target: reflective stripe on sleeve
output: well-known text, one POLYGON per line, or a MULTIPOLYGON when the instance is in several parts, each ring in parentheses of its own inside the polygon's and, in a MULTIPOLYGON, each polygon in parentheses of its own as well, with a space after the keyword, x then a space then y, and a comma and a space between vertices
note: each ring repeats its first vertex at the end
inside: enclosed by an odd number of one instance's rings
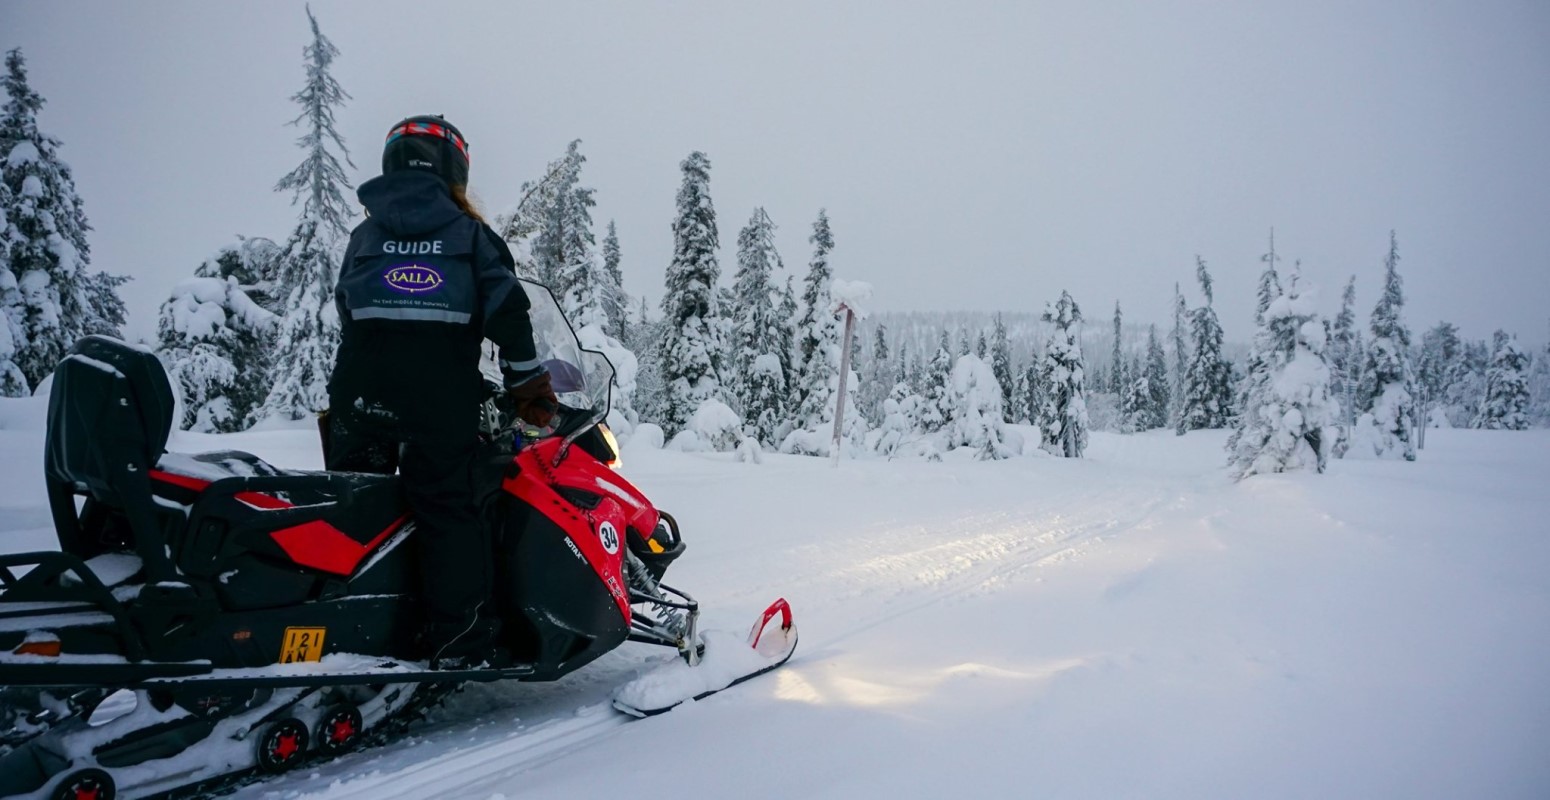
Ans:
POLYGON ((518 362, 517 361, 503 360, 500 363, 503 368, 516 372, 524 372, 537 369, 541 366, 541 362, 536 358, 531 360, 518 362))
POLYGON ((368 307, 351 311, 351 317, 356 320, 369 319, 380 319, 445 322, 460 324, 468 324, 473 316, 469 313, 436 309, 368 307))

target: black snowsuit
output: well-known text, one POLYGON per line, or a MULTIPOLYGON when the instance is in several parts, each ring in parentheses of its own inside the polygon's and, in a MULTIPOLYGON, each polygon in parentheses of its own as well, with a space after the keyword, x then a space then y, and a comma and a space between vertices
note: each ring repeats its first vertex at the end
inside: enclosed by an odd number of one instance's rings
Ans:
POLYGON ((490 592, 491 544, 476 505, 473 469, 478 450, 477 427, 485 386, 478 368, 482 340, 487 338, 499 345, 502 370, 508 389, 543 373, 535 353, 528 298, 514 274, 511 252, 490 228, 464 213, 453 201, 447 184, 431 172, 392 172, 364 183, 357 194, 370 215, 352 233, 341 268, 335 297, 343 334, 330 382, 330 444, 326 459, 329 470, 391 473, 398 467, 416 526, 417 551, 429 625, 454 630, 469 623, 490 592))

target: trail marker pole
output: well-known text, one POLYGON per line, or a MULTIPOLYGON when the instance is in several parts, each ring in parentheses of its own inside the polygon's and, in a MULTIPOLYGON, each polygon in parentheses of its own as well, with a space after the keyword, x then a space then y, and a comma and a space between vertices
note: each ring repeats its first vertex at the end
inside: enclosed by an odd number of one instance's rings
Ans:
POLYGON ((848 374, 850 370, 850 361, 855 314, 848 305, 842 304, 839 309, 845 316, 845 320, 836 401, 835 419, 831 449, 831 464, 837 468, 840 458, 848 374))

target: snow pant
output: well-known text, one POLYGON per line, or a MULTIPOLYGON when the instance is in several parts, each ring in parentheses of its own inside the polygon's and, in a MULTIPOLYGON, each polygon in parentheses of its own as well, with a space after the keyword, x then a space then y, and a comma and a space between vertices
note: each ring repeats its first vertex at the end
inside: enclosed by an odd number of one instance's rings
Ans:
POLYGON ((329 418, 330 433, 326 464, 328 470, 392 474, 400 471, 405 495, 416 524, 414 539, 428 626, 450 630, 466 627, 489 596, 493 560, 491 536, 479 509, 473 471, 479 451, 476 433, 471 430, 464 436, 417 434, 405 435, 400 428, 355 413, 332 411, 329 418))

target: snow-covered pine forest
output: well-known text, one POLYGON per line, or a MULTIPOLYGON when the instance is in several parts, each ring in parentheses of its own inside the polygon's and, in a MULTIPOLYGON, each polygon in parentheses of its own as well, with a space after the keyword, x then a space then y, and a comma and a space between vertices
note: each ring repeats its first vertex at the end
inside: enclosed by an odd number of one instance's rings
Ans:
MULTIPOLYGON (((731 4, 522 6, 520 23, 565 21, 518 32, 555 49, 436 53, 456 70, 500 72, 503 108, 484 123, 546 121, 499 182, 483 170, 501 141, 476 127, 475 199, 525 276, 552 291, 587 347, 606 353, 616 371, 609 424, 622 443, 620 472, 681 524, 689 549, 671 574, 703 604, 706 630, 738 634, 771 596, 790 599, 803 644, 780 671, 646 721, 628 721, 610 705, 615 687, 678 656, 629 642, 559 681, 473 683, 383 740, 235 790, 234 798, 644 797, 1541 798, 1550 795, 1545 743, 1550 606, 1544 482, 1550 463, 1550 335, 1538 296, 1514 310, 1449 296, 1438 270, 1469 272, 1498 290, 1537 266, 1466 258, 1444 246, 1498 235, 1544 195, 1469 193, 1465 173, 1497 173, 1405 130, 1396 105, 1422 107, 1462 149, 1482 150, 1478 121, 1496 142, 1545 130, 1506 85, 1495 87, 1501 114, 1463 114, 1447 97, 1501 78, 1468 42, 1508 51, 1499 28, 1529 13, 1507 3, 1461 13, 1469 36, 1415 46, 1413 19, 1456 19, 1422 8, 1198 9, 1127 7, 1130 38, 1109 10, 1077 27, 1043 4, 970 4, 962 15, 934 8, 928 31, 910 30, 907 17, 820 8, 800 44, 831 34, 858 78, 731 4), (923 162, 935 158, 975 180, 1008 166, 938 145, 932 115, 978 137, 1003 124, 1028 145, 1009 85, 1042 115, 1086 114, 1095 87, 1116 101, 1076 124, 1083 151, 1040 138, 1079 177, 1044 185, 1009 167, 989 203, 1048 196, 1000 216, 965 213, 976 233, 1022 245, 1102 208, 1063 260, 1031 245, 977 276, 1028 278, 965 311, 904 285, 971 269, 922 245, 922 263, 879 266, 877 229, 945 239, 935 223, 862 204, 891 190, 938 217, 961 214, 923 162), (1210 210, 1154 223, 1188 233, 1156 247, 1120 204, 1082 205, 1068 192, 1127 193, 1136 168, 1179 163, 1204 193, 1278 192, 1287 178, 1256 158, 1364 174, 1297 123, 1304 113, 1343 138, 1375 176, 1425 171, 1497 228, 1443 205, 1442 226, 1397 197, 1436 184, 1398 182, 1357 198, 1308 178, 1333 213, 1297 216, 1308 194, 1235 217, 1136 180, 1142 202, 1210 210), (1192 160, 1162 126, 1141 132, 1119 108, 1178 78, 1187 49, 1245 70, 1243 92, 1285 104, 1285 132, 1218 164, 1192 160), (621 170, 608 132, 554 97, 608 111, 632 137, 669 116, 653 91, 748 112, 716 92, 730 86, 757 96, 756 123, 799 117, 811 141, 774 126, 751 135, 718 117, 662 126, 667 145, 621 170), (866 149, 896 120, 923 128, 907 151, 878 146, 870 173, 814 173, 783 185, 746 165, 774 142, 792 151, 866 149), (804 92, 798 114, 732 48, 865 95, 866 126, 834 113, 844 93, 804 92), (1020 62, 987 20, 1026 39, 1020 12, 1103 61, 1095 84, 1052 48, 1021 48, 1053 61, 1020 62), (615 109, 581 61, 647 73, 639 108, 615 109), (1108 293, 1077 277, 1102 270, 1102 237, 1149 250, 1108 293), (1264 58, 1271 72, 1161 26, 1151 13, 1264 58), (1399 104, 1384 107, 1364 81, 1388 68, 1405 76, 1399 104), (699 58, 738 84, 661 79, 699 58), (736 48, 664 35, 645 21, 721 35, 736 48), (527 94, 519 83, 560 64, 554 94, 527 94), (1167 50, 1148 75, 1125 57, 1151 43, 1167 50), (1308 97, 1322 92, 1361 112, 1356 126, 1308 97), (1290 23, 1300 14, 1352 38, 1326 41, 1290 23), (1013 68, 1058 66, 1059 91, 1013 68), (899 31, 906 62, 865 39, 899 31), (1069 203, 1082 209, 1040 227, 1028 217, 1069 203), (1331 67, 1353 49, 1368 60, 1361 75, 1331 67), (1338 216, 1366 233, 1321 238, 1338 216), (1301 95, 1275 83, 1316 76, 1329 69, 1301 95)), ((285 471, 323 469, 315 429, 339 333, 332 290, 348 233, 362 218, 354 186, 374 175, 385 115, 461 108, 396 108, 411 89, 351 63, 410 50, 401 34, 323 6, 239 11, 289 19, 281 34, 232 25, 232 7, 201 3, 184 35, 217 18, 266 47, 244 70, 288 77, 260 102, 246 91, 212 120, 273 136, 274 148, 219 185, 243 222, 177 228, 199 247, 173 265, 114 261, 113 224, 134 224, 110 193, 134 182, 120 163, 105 169, 60 107, 87 106, 92 124, 113 102, 48 74, 93 34, 68 12, 36 15, 58 30, 5 54, 0 116, 0 463, 0 556, 60 546, 41 466, 54 363, 83 335, 126 337, 160 358, 178 397, 171 454, 245 451, 285 471)), ((1178 80, 1191 94, 1175 113, 1225 157, 1257 130, 1204 81, 1178 80)), ((506 47, 521 38, 488 5, 443 11, 439 30, 474 41, 488 26, 506 47)), ((184 752, 131 767, 151 782, 178 779, 184 752)), ((155 46, 197 54, 168 64, 211 66, 207 52, 170 33, 155 46)), ((135 120, 173 111, 190 85, 166 79, 177 100, 135 109, 135 120)), ((1544 174, 1518 147, 1501 149, 1515 173, 1544 174)), ((111 67, 153 84, 150 60, 111 67)), ((219 746, 252 753, 247 728, 219 746)), ((775 3, 770 14, 815 12, 775 3)))
MULTIPOLYGON (((1399 235, 1339 292, 1321 292, 1286 265, 1270 232, 1255 297, 1217 297, 1207 254, 1168 253, 1155 281, 1175 289, 1171 319, 1138 319, 1106 298, 1076 298, 1052 284, 1044 301, 991 313, 938 310, 868 312, 870 304, 886 305, 889 286, 861 287, 847 280, 844 214, 832 219, 816 196, 811 219, 775 220, 763 209, 719 209, 710 154, 689 152, 680 166, 672 262, 638 267, 666 273, 659 301, 625 292, 624 277, 632 267, 628 231, 592 216, 598 200, 588 181, 584 142, 578 138, 527 183, 483 191, 504 204, 491 223, 517 254, 519 272, 553 291, 588 346, 606 352, 618 371, 612 423, 618 433, 681 451, 735 451, 750 461, 763 452, 831 456, 841 369, 848 369, 839 440, 843 458, 996 459, 1034 455, 1081 457, 1090 431, 1231 429, 1226 464, 1235 475, 1324 467, 1330 457, 1418 458, 1428 427, 1519 429, 1550 425, 1550 347, 1522 347, 1513 331, 1471 341, 1446 321, 1413 330, 1407 317, 1399 235), (1225 340, 1217 311, 1226 304, 1253 304, 1259 329, 1247 343, 1225 340), (849 354, 841 353, 841 294, 863 292, 849 354), (803 252, 779 252, 774 232, 783 225, 810 232, 803 252)), ((336 124, 351 100, 330 69, 341 55, 309 10, 311 38, 305 45, 292 101, 299 162, 272 187, 290 196, 297 215, 291 230, 249 232, 231 241, 211 240, 211 256, 167 288, 152 341, 179 393, 179 426, 195 432, 233 432, 305 420, 322 409, 338 330, 332 286, 345 240, 359 213, 344 165, 355 166, 336 124)), ((120 335, 126 312, 116 289, 129 278, 91 269, 86 202, 75 190, 61 142, 46 133, 45 99, 32 89, 21 50, 6 53, 4 117, 0 121, 0 394, 15 397, 38 391, 62 353, 86 333, 120 335)))

